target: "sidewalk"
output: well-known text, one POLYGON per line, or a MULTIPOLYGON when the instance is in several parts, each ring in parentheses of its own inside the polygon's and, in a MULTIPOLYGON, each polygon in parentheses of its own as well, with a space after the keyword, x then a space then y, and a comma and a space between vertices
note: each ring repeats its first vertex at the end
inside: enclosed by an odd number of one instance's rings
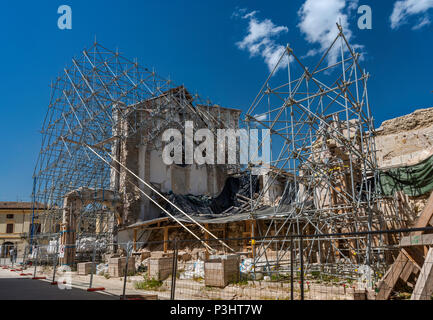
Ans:
MULTIPOLYGON (((48 281, 31 280, 31 276, 24 277, 19 275, 19 272, 14 272, 0 268, 0 300, 118 300, 118 297, 106 294, 94 292, 88 292, 84 290, 73 288, 70 290, 61 290, 56 286, 51 285, 48 281)), ((30 273, 29 270, 26 271, 30 273)))

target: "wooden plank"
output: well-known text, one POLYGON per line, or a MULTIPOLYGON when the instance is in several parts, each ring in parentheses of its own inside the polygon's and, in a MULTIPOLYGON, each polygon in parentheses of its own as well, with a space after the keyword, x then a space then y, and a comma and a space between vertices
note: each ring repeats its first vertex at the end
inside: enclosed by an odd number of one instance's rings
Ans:
POLYGON ((412 262, 417 265, 419 269, 421 269, 424 262, 424 256, 423 249, 418 247, 414 247, 406 247, 402 249, 403 253, 405 253, 412 262))
POLYGON ((405 283, 408 281, 411 275, 414 271, 416 268, 414 264, 409 261, 403 269, 403 270, 400 276, 400 279, 405 283))
POLYGON ((134 229, 133 232, 133 236, 134 240, 133 245, 133 250, 136 251, 137 251, 137 229, 134 229))
POLYGON ((150 225, 156 224, 160 224, 158 223, 169 221, 169 217, 162 217, 164 218, 154 219, 149 221, 143 222, 138 225, 125 226, 119 230, 136 229, 141 229, 145 228, 150 225))
POLYGON ((425 262, 422 268, 416 284, 412 295, 410 300, 431 300, 433 292, 433 248, 430 248, 427 255, 425 262))
MULTIPOLYGON (((397 259, 391 267, 391 270, 381 283, 377 297, 378 300, 387 300, 395 286, 399 278, 403 277, 402 281, 406 278, 409 279, 410 275, 414 270, 413 263, 409 259, 403 252, 400 252, 397 259)), ((430 222, 433 218, 433 192, 432 192, 423 211, 413 227, 416 228, 420 228, 427 227, 430 222)), ((418 250, 411 250, 416 247, 406 250, 410 257, 418 264, 423 265, 423 263, 418 250)), ((422 235, 423 231, 413 232, 412 236, 422 235)))
MULTIPOLYGON (((427 227, 432 219, 433 219, 433 192, 432 192, 424 209, 420 216, 417 220, 415 224, 414 228, 420 228, 427 227)), ((419 235, 423 233, 422 231, 419 231, 414 233, 415 235, 419 235)))
MULTIPOLYGON (((205 239, 205 243, 209 245, 209 233, 205 232, 205 236, 204 234, 205 239)), ((209 257, 209 253, 207 249, 205 252, 205 255, 206 261, 209 257)), ((207 224, 204 225, 206 230, 209 231, 210 231, 209 228, 209 224, 205 223, 207 224)))
POLYGON ((396 260, 392 266, 388 274, 381 283, 379 287, 379 291, 376 300, 388 300, 391 293, 398 281, 402 272, 405 268, 408 263, 410 263, 408 258, 401 252, 400 252, 396 260))
POLYGON ((433 234, 426 234, 422 235, 417 235, 404 237, 401 241, 399 245, 400 247, 421 246, 429 246, 433 245, 433 234))

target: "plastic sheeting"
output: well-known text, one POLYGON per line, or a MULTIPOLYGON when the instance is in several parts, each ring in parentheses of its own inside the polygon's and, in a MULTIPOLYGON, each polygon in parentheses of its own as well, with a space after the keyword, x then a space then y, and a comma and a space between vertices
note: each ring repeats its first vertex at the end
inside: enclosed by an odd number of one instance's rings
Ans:
POLYGON ((380 173, 380 183, 382 194, 386 196, 393 196, 395 192, 402 191, 409 196, 420 196, 430 192, 433 190, 433 156, 416 165, 396 168, 391 169, 380 173))
POLYGON ((102 264, 102 263, 97 265, 96 270, 97 275, 101 275, 108 274, 109 267, 108 264, 102 264))
POLYGON ((29 258, 32 259, 36 259, 38 253, 39 257, 39 259, 43 259, 49 256, 56 254, 57 250, 57 240, 50 240, 48 245, 42 245, 38 247, 34 246, 32 246, 32 250, 30 255, 29 253, 29 258))
MULTIPOLYGON (((237 198, 237 193, 248 198, 252 198, 255 193, 259 192, 259 183, 258 176, 251 176, 251 182, 252 190, 250 190, 250 175, 243 175, 239 177, 229 177, 226 182, 222 191, 217 197, 213 198, 208 196, 178 195, 171 193, 167 195, 168 199, 173 203, 179 207, 186 213, 191 214, 214 215, 220 214, 222 213, 231 207, 238 207, 242 205, 237 198)), ((170 206, 166 208, 173 213, 175 214, 179 213, 170 206)))
POLYGON ((249 275, 252 271, 253 273, 253 268, 254 264, 253 263, 253 259, 249 258, 245 259, 240 263, 240 271, 242 274, 249 275))
POLYGON ((58 240, 51 240, 50 242, 49 240, 49 244, 47 248, 47 253, 51 255, 55 254, 57 252, 58 240))
POLYGON ((374 271, 370 266, 366 265, 360 265, 358 269, 358 275, 359 273, 358 282, 358 288, 361 289, 371 288, 373 284, 371 279, 374 279, 374 271))

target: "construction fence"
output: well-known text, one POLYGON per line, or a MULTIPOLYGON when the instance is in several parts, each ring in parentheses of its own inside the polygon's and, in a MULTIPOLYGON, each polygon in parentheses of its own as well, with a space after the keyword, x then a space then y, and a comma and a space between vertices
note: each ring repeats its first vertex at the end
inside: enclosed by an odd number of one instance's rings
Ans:
POLYGON ((69 286, 116 296, 122 299, 221 300, 353 300, 376 299, 431 299, 433 278, 433 250, 429 249, 433 244, 432 228, 356 233, 274 237, 270 238, 204 239, 191 240, 179 239, 169 241, 138 243, 109 243, 99 240, 76 245, 76 266, 61 265, 62 247, 54 240, 47 244, 36 245, 14 261, 4 258, 0 263, 5 268, 13 269, 24 277, 48 281, 64 290, 69 286), (158 251, 152 248, 164 248, 158 251))

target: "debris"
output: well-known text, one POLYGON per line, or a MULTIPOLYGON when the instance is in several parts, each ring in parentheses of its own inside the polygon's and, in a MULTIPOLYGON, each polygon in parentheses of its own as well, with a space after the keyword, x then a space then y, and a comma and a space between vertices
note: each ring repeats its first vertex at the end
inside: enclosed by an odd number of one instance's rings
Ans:
POLYGON ((197 260, 187 264, 184 272, 180 273, 179 278, 180 279, 182 280, 187 279, 195 279, 204 278, 205 275, 204 262, 203 260, 197 260))

